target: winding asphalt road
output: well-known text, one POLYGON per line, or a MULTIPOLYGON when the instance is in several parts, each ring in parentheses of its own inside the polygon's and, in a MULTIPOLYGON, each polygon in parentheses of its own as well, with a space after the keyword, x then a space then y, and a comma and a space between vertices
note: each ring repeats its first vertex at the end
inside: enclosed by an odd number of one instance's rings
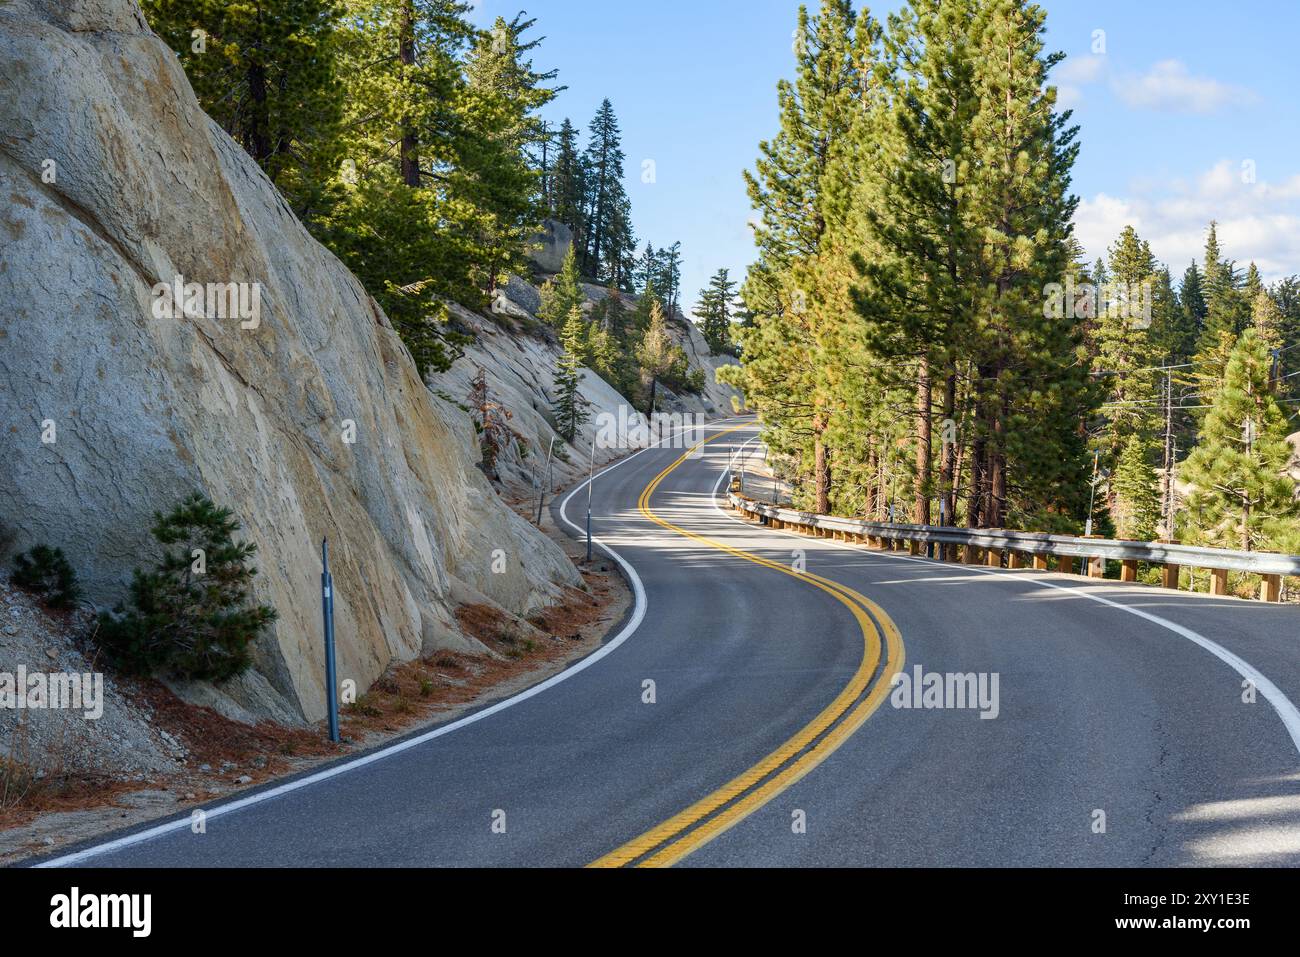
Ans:
MULTIPOLYGON (((1028 571, 989 572, 799 536, 746 523, 720 507, 729 448, 755 439, 753 423, 737 420, 708 427, 698 452, 657 447, 624 460, 597 477, 594 488, 595 535, 634 570, 639 609, 596 655, 540 688, 378 755, 208 809, 206 833, 192 834, 186 817, 46 862, 92 866, 556 866, 649 864, 686 866, 947 865, 970 866, 1300 864, 1300 677, 1300 613, 1295 608, 1175 593, 1028 571), (997 717, 984 719, 977 708, 899 708, 891 698, 890 678, 920 666, 924 673, 998 675, 997 717), (1270 681, 1268 696, 1243 690, 1242 666, 1270 681)), ((581 488, 566 506, 567 519, 580 524, 587 492, 581 488)))

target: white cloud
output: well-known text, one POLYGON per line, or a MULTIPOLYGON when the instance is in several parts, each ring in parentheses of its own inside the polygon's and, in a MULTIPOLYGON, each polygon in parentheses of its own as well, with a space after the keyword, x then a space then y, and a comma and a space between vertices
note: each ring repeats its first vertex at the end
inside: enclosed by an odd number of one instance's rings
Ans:
POLYGON ((1257 99, 1252 91, 1223 83, 1208 77, 1193 76, 1181 61, 1171 59, 1157 62, 1144 75, 1116 77, 1111 83, 1112 92, 1131 108, 1173 112, 1209 114, 1231 106, 1249 105, 1257 99))
POLYGON ((1075 57, 1069 57, 1058 67, 1053 76, 1053 80, 1058 80, 1064 84, 1074 85, 1092 83, 1100 79, 1105 70, 1106 58, 1101 55, 1084 55, 1075 57))
POLYGON ((1254 259, 1267 282, 1300 272, 1300 173, 1274 182, 1245 182, 1241 161, 1222 160, 1191 181, 1175 181, 1158 186, 1148 184, 1137 187, 1131 196, 1122 197, 1101 193, 1081 200, 1075 219, 1075 232, 1092 260, 1104 255, 1125 225, 1131 225, 1151 244, 1154 255, 1170 267, 1176 281, 1192 259, 1203 262, 1206 229, 1212 219, 1218 222, 1218 237, 1225 256, 1244 265, 1254 259))
POLYGON ((1063 110, 1077 108, 1085 99, 1084 87, 1099 81, 1106 71, 1106 57, 1099 55, 1082 55, 1069 57, 1053 73, 1051 81, 1057 88, 1057 108, 1063 110))

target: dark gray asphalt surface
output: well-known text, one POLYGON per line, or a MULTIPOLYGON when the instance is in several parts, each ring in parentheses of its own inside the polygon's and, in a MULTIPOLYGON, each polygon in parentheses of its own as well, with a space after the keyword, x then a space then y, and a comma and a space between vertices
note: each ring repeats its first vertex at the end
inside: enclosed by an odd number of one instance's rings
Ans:
MULTIPOLYGON (((886 702, 849 741, 809 775, 683 861, 687 865, 1161 865, 1300 864, 1300 754, 1269 702, 1242 703, 1241 676, 1206 650, 1155 623, 1043 584, 1049 581, 1140 608, 1194 630, 1248 661, 1294 701, 1300 700, 1300 610, 1028 573, 994 575, 747 526, 715 509, 712 494, 732 444, 753 436, 753 429, 720 440, 667 476, 651 502, 657 514, 700 535, 788 564, 800 548, 811 571, 856 589, 885 608, 903 634, 908 671, 999 673, 1000 714, 983 721, 976 710, 900 710, 886 702), (807 820, 806 834, 791 827, 797 810, 807 820), (1097 810, 1105 813, 1105 833, 1094 833, 1097 810)), ((464 728, 348 773, 210 820, 202 836, 185 829, 82 861, 89 866, 350 866, 583 865, 659 824, 758 762, 811 721, 845 686, 862 656, 863 638, 846 608, 818 588, 662 529, 636 511, 640 491, 682 451, 656 448, 596 479, 595 532, 632 563, 644 584, 649 610, 639 629, 611 654, 557 686, 464 728), (655 681, 656 704, 642 703, 646 679, 655 681), (497 811, 505 811, 505 834, 491 829, 497 811)), ((586 494, 576 497, 569 516, 579 522, 586 494)))

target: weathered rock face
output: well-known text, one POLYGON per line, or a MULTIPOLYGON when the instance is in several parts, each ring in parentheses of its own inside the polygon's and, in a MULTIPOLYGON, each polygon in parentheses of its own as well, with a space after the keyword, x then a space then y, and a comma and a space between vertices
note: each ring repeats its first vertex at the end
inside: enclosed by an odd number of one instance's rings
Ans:
MULTIPOLYGON (((257 668, 291 711, 315 720, 324 712, 319 593, 319 542, 329 536, 335 582, 340 675, 365 688, 388 664, 439 646, 466 645, 452 615, 452 593, 465 585, 520 614, 550 601, 578 576, 559 550, 502 505, 478 470, 473 428, 464 413, 430 394, 382 312, 350 273, 306 232, 256 165, 201 111, 172 52, 150 32, 133 0, 11 0, 0 5, 0 417, 6 441, 0 463, 0 520, 15 533, 14 549, 44 541, 68 551, 96 603, 120 599, 131 568, 150 552, 149 517, 195 489, 234 509, 258 551, 258 598, 280 611, 274 634, 258 644, 257 668), (152 288, 180 277, 186 282, 259 284, 260 320, 157 316, 152 288)), ((276 708, 245 699, 239 703, 265 714, 276 708)))
MULTIPOLYGON (((536 482, 558 492, 585 477, 592 464, 598 467, 654 441, 698 441, 693 432, 681 440, 672 437, 681 427, 732 414, 732 388, 716 381, 715 371, 721 364, 736 361, 730 357, 713 357, 694 323, 670 322, 669 331, 695 368, 704 372, 705 388, 701 394, 675 394, 661 386, 657 394, 657 410, 664 414, 654 431, 636 427, 645 420, 623 395, 591 369, 583 369, 580 389, 589 417, 570 444, 556 434, 554 374, 561 347, 536 314, 541 302, 540 289, 514 275, 498 292, 490 318, 456 306, 452 310, 458 327, 475 338, 448 371, 431 376, 429 385, 451 401, 466 402, 479 369, 483 370, 491 404, 509 412, 509 426, 518 438, 497 457, 496 477, 519 499, 536 495, 536 482), (545 457, 553 442, 556 453, 548 468, 545 457)), ((588 309, 608 293, 603 287, 584 284, 588 309)), ((634 309, 637 298, 628 296, 627 308, 634 309)))
POLYGON ((534 239, 535 247, 530 253, 530 257, 541 271, 547 273, 559 273, 563 267, 563 263, 573 242, 573 231, 566 225, 554 220, 546 220, 542 232, 534 239))

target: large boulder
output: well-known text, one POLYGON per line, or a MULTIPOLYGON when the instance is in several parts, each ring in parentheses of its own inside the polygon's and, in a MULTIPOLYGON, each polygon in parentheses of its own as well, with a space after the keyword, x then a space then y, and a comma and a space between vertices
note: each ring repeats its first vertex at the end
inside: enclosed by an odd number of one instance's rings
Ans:
POLYGON ((202 112, 173 53, 150 32, 134 0, 10 0, 0 6, 0 406, 7 444, 0 466, 0 519, 14 535, 13 549, 43 542, 64 547, 100 606, 121 598, 132 566, 151 553, 150 516, 196 489, 234 510, 257 549, 257 598, 277 608, 281 620, 257 648, 257 669, 283 701, 270 706, 259 692, 238 703, 264 714, 282 706, 311 720, 325 713, 319 586, 319 542, 330 538, 341 675, 364 688, 391 663, 443 646, 471 646, 454 621, 452 592, 479 593, 519 614, 553 601, 578 576, 560 550, 502 505, 474 464, 479 456, 471 422, 462 411, 430 394, 383 312, 339 261, 311 238, 255 163, 202 112), (242 283, 261 294, 259 322, 157 311, 155 288, 178 279, 207 284, 242 283))
POLYGON ((534 245, 528 254, 533 262, 542 273, 552 274, 560 272, 563 267, 563 263, 573 242, 573 232, 567 225, 553 220, 546 220, 542 232, 534 238, 534 245))

